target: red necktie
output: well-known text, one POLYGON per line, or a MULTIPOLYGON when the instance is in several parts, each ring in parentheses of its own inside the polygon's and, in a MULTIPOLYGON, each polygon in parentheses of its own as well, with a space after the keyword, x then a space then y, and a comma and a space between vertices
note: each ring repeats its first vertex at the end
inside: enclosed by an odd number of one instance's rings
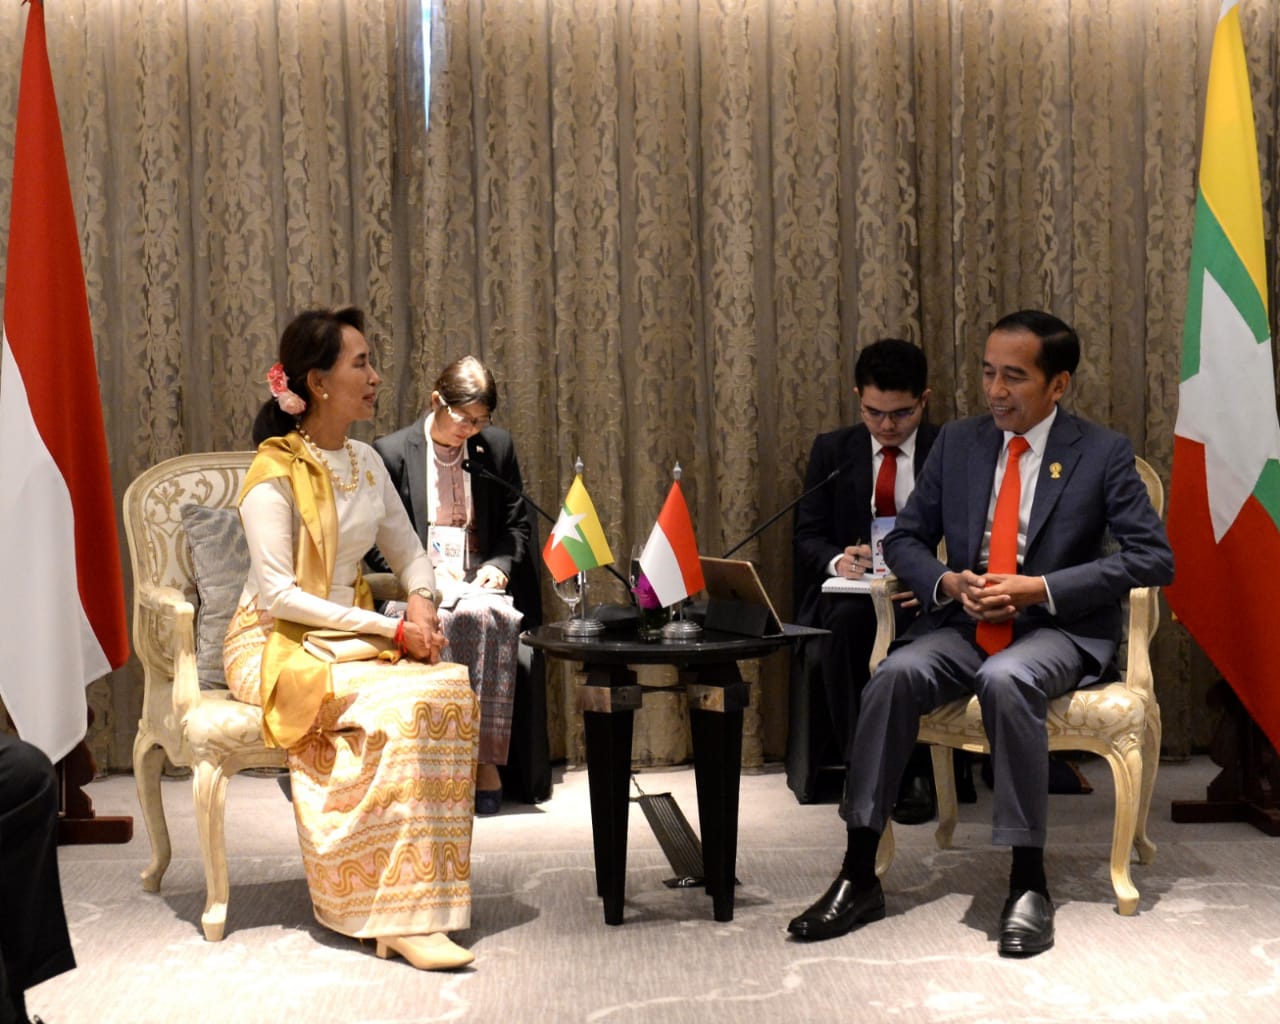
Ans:
POLYGON ((885 446, 880 450, 883 456, 875 484, 874 497, 875 513, 877 517, 896 516, 895 490, 897 470, 897 459, 899 448, 892 446, 885 446))
MULTIPOLYGON (((1020 456, 1031 447, 1023 436, 1015 436, 1009 441, 1007 465, 998 494, 993 518, 988 559, 987 572, 1008 574, 1017 572, 1017 542, 1021 488, 1019 464, 1020 456)), ((1004 649, 1012 640, 1013 624, 1011 619, 1002 623, 978 622, 976 634, 977 643, 990 655, 1004 649)))

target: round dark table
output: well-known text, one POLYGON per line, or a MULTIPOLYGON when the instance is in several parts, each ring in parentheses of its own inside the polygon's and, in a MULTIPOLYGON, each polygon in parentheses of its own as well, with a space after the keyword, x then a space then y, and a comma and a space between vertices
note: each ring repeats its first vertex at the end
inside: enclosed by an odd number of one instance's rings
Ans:
POLYGON ((522 642, 551 656, 582 663, 587 680, 579 692, 578 706, 583 715, 597 885, 607 924, 622 924, 623 914, 633 720, 643 694, 631 665, 664 664, 678 668, 687 693, 700 824, 704 879, 716 921, 732 921, 733 913, 743 715, 749 701, 749 687, 742 679, 737 662, 761 657, 815 631, 787 624, 781 633, 762 637, 706 631, 696 640, 641 642, 632 624, 589 639, 569 639, 558 624, 548 624, 521 634, 522 642))

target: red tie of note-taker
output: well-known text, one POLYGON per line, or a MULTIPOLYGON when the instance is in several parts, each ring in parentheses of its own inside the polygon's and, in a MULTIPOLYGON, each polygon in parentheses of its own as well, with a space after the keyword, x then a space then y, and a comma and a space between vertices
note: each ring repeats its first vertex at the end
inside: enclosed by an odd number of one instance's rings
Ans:
POLYGON ((896 515, 895 491, 897 471, 897 459, 899 448, 892 446, 884 446, 881 451, 883 457, 875 484, 874 497, 875 513, 877 517, 891 517, 896 515))
MULTIPOLYGON (((1031 447, 1024 437, 1016 436, 1009 441, 1007 465, 998 494, 992 525, 987 569, 988 573, 1011 574, 1017 572, 1017 543, 1021 489, 1019 462, 1021 455, 1031 447)), ((1011 619, 1000 623, 978 622, 976 634, 977 643, 989 655, 994 654, 1008 646, 1012 640, 1013 624, 1011 619)))

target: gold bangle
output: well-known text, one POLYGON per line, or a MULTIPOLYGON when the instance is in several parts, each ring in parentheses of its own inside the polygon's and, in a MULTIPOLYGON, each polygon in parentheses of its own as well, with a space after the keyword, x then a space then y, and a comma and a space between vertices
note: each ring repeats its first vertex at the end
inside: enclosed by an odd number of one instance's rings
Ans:
POLYGON ((418 595, 423 597, 434 605, 439 605, 441 597, 440 591, 425 587, 416 588, 410 592, 410 596, 418 595))

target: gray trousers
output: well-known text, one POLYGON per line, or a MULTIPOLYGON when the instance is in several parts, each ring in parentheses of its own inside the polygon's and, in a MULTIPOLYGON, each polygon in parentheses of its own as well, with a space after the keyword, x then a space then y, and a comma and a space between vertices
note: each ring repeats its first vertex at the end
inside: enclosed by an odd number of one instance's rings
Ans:
POLYGON ((896 648, 868 680, 848 757, 847 791, 849 828, 866 827, 882 833, 898 794, 900 781, 916 741, 921 715, 951 701, 976 693, 990 744, 994 783, 993 844, 1044 847, 1048 812, 1048 758, 1046 720, 1048 701, 1077 687, 1086 667, 1086 655, 1063 633, 1053 628, 1038 628, 1019 634, 1007 649, 989 657, 975 644, 972 624, 936 629, 896 648))

